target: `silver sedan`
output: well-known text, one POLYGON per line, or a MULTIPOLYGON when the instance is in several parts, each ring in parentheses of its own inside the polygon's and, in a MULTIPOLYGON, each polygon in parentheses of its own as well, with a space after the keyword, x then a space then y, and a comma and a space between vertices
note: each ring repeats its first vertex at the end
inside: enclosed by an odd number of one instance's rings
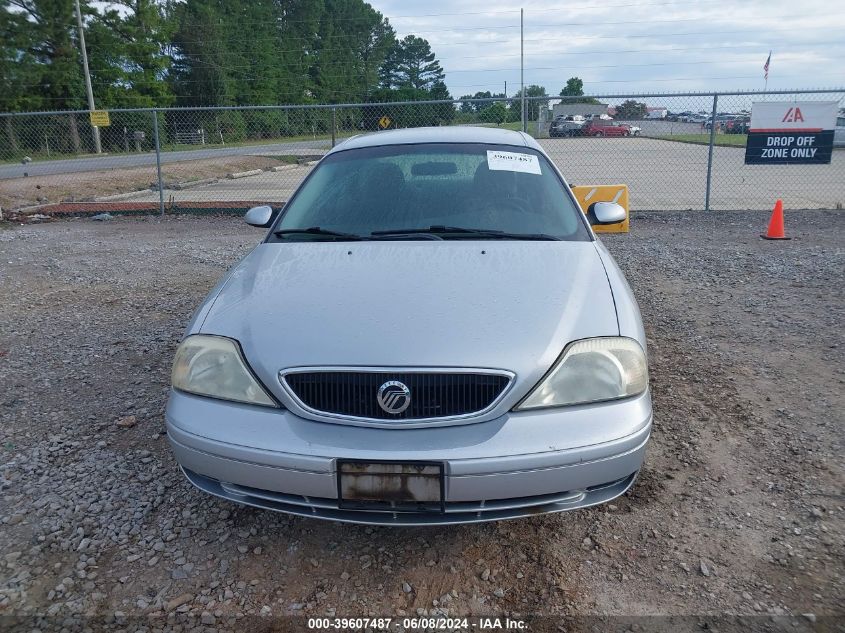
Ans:
POLYGON ((485 128, 453 127, 391 131, 351 138, 327 153, 281 211, 259 206, 247 212, 247 223, 269 229, 265 239, 222 279, 195 313, 175 357, 166 421, 171 447, 188 480, 203 491, 239 503, 311 517, 362 523, 410 525, 488 521, 581 508, 609 501, 630 488, 641 468, 652 422, 644 330, 634 296, 617 266, 589 225, 620 222, 625 211, 612 203, 597 203, 584 215, 559 171, 533 139, 521 133, 485 128))

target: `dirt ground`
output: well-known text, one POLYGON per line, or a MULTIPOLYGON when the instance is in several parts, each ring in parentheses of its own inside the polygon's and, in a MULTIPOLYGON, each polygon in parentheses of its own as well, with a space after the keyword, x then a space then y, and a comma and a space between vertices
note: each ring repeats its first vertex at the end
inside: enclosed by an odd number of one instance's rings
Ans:
MULTIPOLYGON (((156 185, 157 179, 156 167, 152 166, 122 168, 112 170, 32 176, 26 178, 0 179, 0 207, 7 210, 50 202, 90 201, 97 197, 143 190, 156 185)), ((282 160, 270 157, 241 155, 168 163, 164 169, 164 179, 167 184, 212 178, 224 178, 230 173, 261 169, 284 164, 282 160)))
POLYGON ((144 630, 252 630, 294 627, 284 616, 510 615, 550 624, 550 630, 654 631, 658 620, 596 620, 594 616, 678 616, 667 630, 734 630, 718 617, 744 616, 737 630, 843 630, 845 583, 845 472, 841 451, 845 404, 845 300, 845 213, 814 211, 787 213, 788 242, 760 241, 767 213, 635 213, 630 234, 603 238, 636 291, 648 333, 655 425, 644 469, 631 492, 605 506, 557 515, 470 526, 405 529, 340 525, 245 508, 205 496, 183 480, 169 451, 162 421, 172 355, 191 312, 220 275, 262 237, 235 218, 120 219, 105 223, 77 220, 0 230, 0 610, 26 627, 47 630, 95 616, 119 627, 144 615, 144 630), (575 617, 567 626, 537 616, 575 617))

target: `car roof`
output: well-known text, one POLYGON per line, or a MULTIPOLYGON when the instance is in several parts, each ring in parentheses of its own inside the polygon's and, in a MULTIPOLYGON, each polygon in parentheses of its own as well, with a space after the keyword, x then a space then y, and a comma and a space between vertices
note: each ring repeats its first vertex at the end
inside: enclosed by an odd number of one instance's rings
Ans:
POLYGON ((352 149, 390 145, 440 143, 475 143, 508 145, 528 147, 543 151, 535 139, 522 132, 482 126, 462 126, 423 127, 383 131, 364 134, 352 137, 337 145, 330 153, 352 149))

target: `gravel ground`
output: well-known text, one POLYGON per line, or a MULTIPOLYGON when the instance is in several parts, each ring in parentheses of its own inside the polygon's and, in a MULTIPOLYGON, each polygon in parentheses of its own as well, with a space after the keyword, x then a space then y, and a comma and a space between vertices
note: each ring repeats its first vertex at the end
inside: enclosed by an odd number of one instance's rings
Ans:
MULTIPOLYGON (((157 174, 155 165, 58 174, 35 175, 24 178, 0 179, 0 207, 7 210, 39 204, 89 200, 97 197, 143 190, 147 191, 132 199, 158 201, 158 193, 149 193, 151 185, 157 185, 157 174)), ((165 184, 212 178, 226 178, 228 173, 260 169, 268 169, 285 163, 276 158, 261 156, 222 156, 198 160, 167 163, 161 171, 165 184)), ((167 199, 177 191, 166 189, 167 199)))
POLYGON ((632 234, 604 238, 637 292, 648 333, 656 422, 645 467, 633 490, 610 505, 571 513, 466 527, 397 529, 331 524, 245 508, 198 493, 183 480, 167 447, 162 420, 172 355, 190 313, 217 278, 261 237, 235 218, 120 219, 105 223, 78 220, 0 229, 0 613, 17 616, 26 630, 60 628, 66 617, 100 616, 119 627, 136 616, 152 617, 143 628, 257 630, 285 615, 490 615, 681 615, 714 616, 720 614, 759 616, 746 622, 772 622, 771 616, 795 615, 788 631, 843 623, 845 510, 842 450, 845 368, 843 353, 844 213, 812 211, 787 214, 790 242, 765 242, 759 238, 767 213, 635 213, 632 234))

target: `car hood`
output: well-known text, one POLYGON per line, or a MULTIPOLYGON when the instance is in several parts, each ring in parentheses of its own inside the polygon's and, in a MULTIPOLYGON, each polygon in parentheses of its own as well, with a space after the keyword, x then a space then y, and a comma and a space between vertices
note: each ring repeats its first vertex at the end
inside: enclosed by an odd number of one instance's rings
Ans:
POLYGON ((517 374, 513 397, 524 395, 546 372, 568 342, 579 338, 619 334, 613 298, 601 258, 592 242, 461 241, 386 241, 357 243, 263 243, 253 250, 231 273, 214 298, 213 292, 199 331, 238 339, 253 370, 270 390, 281 396, 278 372, 282 369, 307 366, 446 367, 506 369, 517 374))

